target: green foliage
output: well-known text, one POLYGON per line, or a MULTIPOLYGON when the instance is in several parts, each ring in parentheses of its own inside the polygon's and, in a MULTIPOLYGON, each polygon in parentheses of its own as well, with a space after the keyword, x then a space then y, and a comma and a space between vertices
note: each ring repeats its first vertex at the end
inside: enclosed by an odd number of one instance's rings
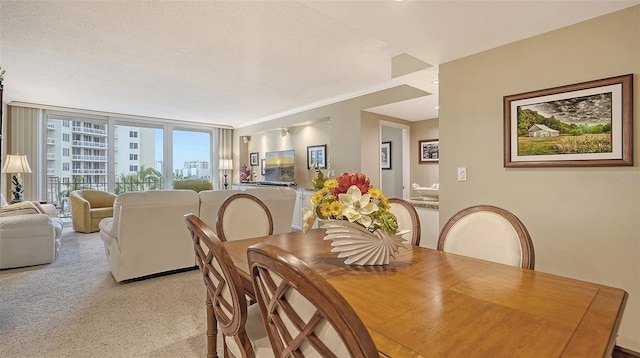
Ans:
POLYGON ((527 136, 529 128, 535 124, 541 124, 559 131, 561 135, 566 134, 566 135, 577 136, 583 134, 590 134, 611 133, 611 123, 594 125, 584 124, 578 125, 565 123, 558 120, 553 116, 549 118, 543 116, 532 110, 518 108, 517 131, 519 136, 527 136))
POLYGON ((119 180, 116 180, 115 191, 116 194, 133 191, 152 190, 159 190, 163 189, 163 177, 161 173, 153 168, 146 168, 143 165, 137 173, 123 174, 119 175, 119 180))

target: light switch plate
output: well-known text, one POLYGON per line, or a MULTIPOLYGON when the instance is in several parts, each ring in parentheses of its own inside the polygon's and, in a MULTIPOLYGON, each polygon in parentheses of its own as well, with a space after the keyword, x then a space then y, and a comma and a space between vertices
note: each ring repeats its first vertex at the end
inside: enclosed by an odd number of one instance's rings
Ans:
POLYGON ((467 174, 466 167, 459 167, 461 168, 457 168, 457 175, 458 181, 465 182, 463 181, 467 181, 467 174))

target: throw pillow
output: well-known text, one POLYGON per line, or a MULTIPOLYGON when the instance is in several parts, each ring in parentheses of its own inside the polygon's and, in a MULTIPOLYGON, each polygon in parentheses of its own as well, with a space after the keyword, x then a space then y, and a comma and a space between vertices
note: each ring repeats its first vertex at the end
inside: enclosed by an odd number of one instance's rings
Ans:
POLYGON ((0 207, 0 216, 4 217, 11 216, 30 214, 36 214, 41 213, 32 202, 28 201, 22 201, 24 202, 15 203, 0 207))

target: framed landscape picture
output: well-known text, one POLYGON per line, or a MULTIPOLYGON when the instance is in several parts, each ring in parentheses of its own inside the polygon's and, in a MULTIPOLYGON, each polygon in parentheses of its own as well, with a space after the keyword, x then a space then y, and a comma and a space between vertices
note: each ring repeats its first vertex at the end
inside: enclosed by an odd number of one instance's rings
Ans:
POLYGON ((439 139, 431 139, 427 140, 419 140, 419 163, 437 163, 439 160, 439 139))
POLYGON ((258 166, 259 164, 259 153, 257 152, 252 152, 254 153, 250 153, 250 165, 253 166, 258 166))
POLYGON ((632 153, 632 100, 633 74, 625 75, 514 95, 504 96, 504 167, 558 167, 581 166, 633 166, 632 153))

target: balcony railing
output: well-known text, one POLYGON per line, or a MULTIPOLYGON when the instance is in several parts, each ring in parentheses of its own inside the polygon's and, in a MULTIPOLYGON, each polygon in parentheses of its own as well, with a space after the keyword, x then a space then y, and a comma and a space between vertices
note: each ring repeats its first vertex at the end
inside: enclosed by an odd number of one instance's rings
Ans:
MULTIPOLYGON (((47 202, 56 205, 58 212, 61 217, 70 217, 69 193, 75 190, 89 189, 107 191, 109 186, 107 182, 95 182, 79 176, 73 177, 73 179, 51 176, 47 178, 47 202)), ((119 194, 127 192, 145 191, 152 190, 160 190, 164 189, 164 179, 146 179, 142 180, 117 178, 114 184, 114 193, 119 194)))
POLYGON ((97 161, 106 162, 108 157, 104 156, 84 155, 73 155, 72 158, 73 160, 86 161, 97 161))
POLYGON ((98 142, 75 140, 73 142, 73 146, 87 147, 96 148, 102 148, 106 149, 108 144, 104 143, 98 142))
POLYGON ((55 145, 56 143, 55 138, 49 137, 47 137, 47 144, 50 145, 55 145))
POLYGON ((102 129, 89 128, 80 126, 73 126, 72 131, 75 133, 93 134, 94 135, 106 136, 107 135, 107 131, 102 129))
POLYGON ((107 169, 89 169, 77 168, 73 168, 71 172, 75 175, 106 175, 107 173, 107 169))
POLYGON ((47 160, 55 160, 56 158, 56 157, 55 153, 47 153, 47 160))

